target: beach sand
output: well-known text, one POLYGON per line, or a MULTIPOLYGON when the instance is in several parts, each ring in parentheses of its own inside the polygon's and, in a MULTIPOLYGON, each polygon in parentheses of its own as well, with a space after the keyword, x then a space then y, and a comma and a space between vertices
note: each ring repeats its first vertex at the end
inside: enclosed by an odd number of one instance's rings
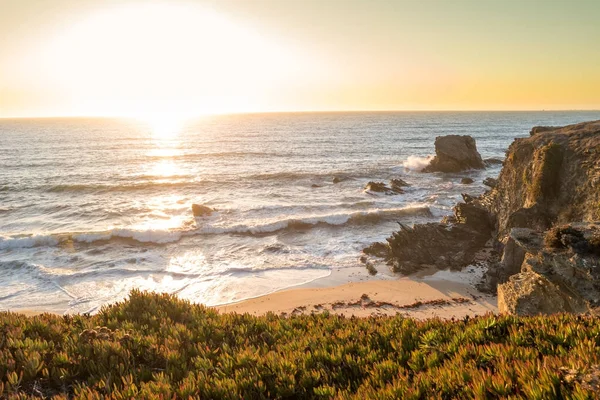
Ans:
POLYGON ((419 319, 439 317, 443 319, 460 318, 485 314, 490 312, 497 313, 497 297, 480 293, 469 282, 460 282, 442 279, 418 279, 405 277, 396 279, 374 280, 363 282, 353 282, 331 287, 290 289, 236 303, 214 307, 223 313, 233 312, 261 315, 271 312, 278 314, 293 315, 327 312, 340 315, 361 317, 399 314, 419 319))
MULTIPOLYGON (((248 313, 254 315, 263 315, 270 312, 286 316, 327 312, 338 315, 363 317, 400 315, 420 319, 439 317, 443 319, 460 318, 498 312, 497 297, 479 292, 474 286, 481 278, 485 270, 478 267, 468 267, 461 272, 441 271, 423 271, 417 275, 402 277, 389 273, 380 273, 375 276, 369 276, 364 268, 347 269, 343 271, 333 270, 330 276, 316 280, 304 285, 229 304, 214 306, 220 313, 248 313)), ((31 316, 54 311, 29 309, 19 309, 11 311, 31 316)))

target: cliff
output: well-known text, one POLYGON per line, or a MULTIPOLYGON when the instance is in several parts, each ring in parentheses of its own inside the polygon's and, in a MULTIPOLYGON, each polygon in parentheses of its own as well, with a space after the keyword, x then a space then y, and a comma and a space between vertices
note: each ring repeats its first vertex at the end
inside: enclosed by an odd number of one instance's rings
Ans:
POLYGON ((394 271, 410 273, 425 266, 434 265, 441 269, 460 268, 474 262, 486 245, 495 249, 488 254, 496 254, 502 257, 488 257, 489 268, 484 286, 493 291, 501 284, 500 296, 501 311, 522 314, 565 312, 586 312, 600 305, 600 265, 599 258, 600 227, 592 222, 600 220, 600 120, 561 127, 534 127, 527 138, 516 139, 509 148, 503 168, 492 189, 478 198, 464 194, 465 203, 459 203, 454 210, 454 216, 448 217, 438 224, 418 224, 411 228, 403 226, 383 243, 365 249, 366 253, 383 255, 394 271), (544 238, 554 236, 559 246, 547 245, 544 238), (539 243, 537 247, 526 241, 539 243))
POLYGON ((484 200, 492 214, 496 216, 496 227, 499 240, 504 241, 511 228, 519 227, 546 230, 556 223, 600 220, 600 120, 563 127, 533 127, 530 137, 515 140, 508 149, 504 166, 499 176, 497 186, 488 194, 484 200))

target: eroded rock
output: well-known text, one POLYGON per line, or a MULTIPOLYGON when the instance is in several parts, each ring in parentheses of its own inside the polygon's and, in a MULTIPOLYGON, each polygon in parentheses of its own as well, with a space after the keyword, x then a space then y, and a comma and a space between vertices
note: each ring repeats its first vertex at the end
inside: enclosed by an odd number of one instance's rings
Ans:
POLYGON ((508 282, 498 285, 498 308, 501 313, 506 313, 520 315, 528 315, 551 314, 563 312, 576 313, 584 313, 589 309, 585 301, 580 297, 574 294, 569 293, 550 281, 544 276, 533 271, 529 271, 510 276, 508 282))
POLYGON ((458 172, 473 169, 484 169, 485 166, 481 157, 477 150, 476 143, 472 136, 449 135, 435 138, 435 147, 436 155, 428 166, 423 169, 423 172, 458 172))
POLYGON ((399 194, 403 192, 402 188, 396 186, 388 187, 385 183, 381 182, 377 182, 369 181, 365 187, 365 192, 370 193, 379 193, 389 195, 394 195, 399 194))

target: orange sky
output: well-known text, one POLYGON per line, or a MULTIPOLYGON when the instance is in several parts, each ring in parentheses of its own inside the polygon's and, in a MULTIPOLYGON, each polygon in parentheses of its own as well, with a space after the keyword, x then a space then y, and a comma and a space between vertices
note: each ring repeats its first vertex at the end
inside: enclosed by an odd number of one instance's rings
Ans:
POLYGON ((461 110, 600 109, 600 1, 536 1, 532 0, 476 1, 351 1, 221 0, 217 1, 53 0, 0 0, 0 117, 23 116, 94 115, 146 117, 161 114, 182 118, 211 113, 262 111, 343 110, 461 110))

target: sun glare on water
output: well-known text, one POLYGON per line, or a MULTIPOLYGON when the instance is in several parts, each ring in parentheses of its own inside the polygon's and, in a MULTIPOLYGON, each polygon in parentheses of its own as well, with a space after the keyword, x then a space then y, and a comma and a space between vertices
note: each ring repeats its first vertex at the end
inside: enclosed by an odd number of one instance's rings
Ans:
POLYGON ((159 116, 145 117, 140 118, 142 124, 146 125, 151 135, 156 139, 167 140, 176 138, 181 132, 186 122, 185 118, 174 116, 165 116, 157 115, 159 116))

